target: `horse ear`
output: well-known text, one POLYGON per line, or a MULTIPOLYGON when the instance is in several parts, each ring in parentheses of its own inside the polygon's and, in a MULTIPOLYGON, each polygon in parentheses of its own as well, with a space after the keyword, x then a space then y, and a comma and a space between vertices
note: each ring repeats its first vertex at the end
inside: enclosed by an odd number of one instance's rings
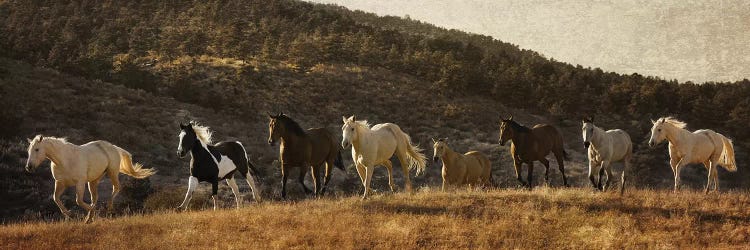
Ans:
POLYGON ((510 121, 514 120, 513 119, 513 117, 511 114, 508 119, 510 121))
POLYGON ((266 111, 267 116, 272 119, 275 117, 270 113, 271 112, 266 111))
POLYGON ((352 115, 350 119, 353 121, 356 121, 356 119, 355 115, 352 115))
POLYGON ((447 142, 448 141, 448 137, 445 137, 444 139, 443 137, 443 141, 447 142))
POLYGON ((284 115, 283 111, 282 113, 281 111, 278 115, 279 117, 284 115))
POLYGON ((430 139, 434 142, 432 143, 434 143, 438 142, 433 138, 430 139))
MULTIPOLYGON (((27 138, 27 142, 30 143, 34 140, 32 139, 27 138)), ((433 140, 434 140, 434 139, 433 138, 433 140)))
POLYGON ((343 116, 342 115, 342 119, 343 123, 347 123, 348 119, 347 117, 343 116))
POLYGON ((649 120, 653 123, 651 124, 655 124, 657 122, 652 119, 649 120))

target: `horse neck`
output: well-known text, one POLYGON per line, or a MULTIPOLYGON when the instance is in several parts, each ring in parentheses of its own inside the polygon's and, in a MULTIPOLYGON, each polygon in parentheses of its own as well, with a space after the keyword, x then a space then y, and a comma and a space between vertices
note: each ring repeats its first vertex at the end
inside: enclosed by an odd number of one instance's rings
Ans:
POLYGON ((355 130, 357 134, 357 138, 356 140, 351 142, 352 146, 357 152, 361 152, 360 149, 370 138, 370 133, 371 131, 365 127, 361 126, 357 126, 355 130))
POLYGON ((295 134, 297 133, 292 132, 285 128, 284 132, 281 136, 281 144, 288 145, 294 145, 301 141, 305 136, 306 138, 306 134, 300 135, 295 134))
POLYGON ((72 149, 73 145, 62 141, 56 140, 51 140, 49 139, 44 141, 46 145, 45 152, 45 156, 53 162, 56 166, 63 167, 65 166, 64 161, 64 155, 69 154, 72 149))
POLYGON ((603 141, 605 137, 606 131, 598 127, 594 126, 594 130, 595 132, 591 139, 591 143, 594 147, 598 147, 604 143, 603 141))
MULTIPOLYGON (((451 163, 461 155, 459 154, 446 145, 444 150, 441 156, 444 162, 449 162, 451 163)), ((445 163, 444 166, 446 165, 445 163)))
POLYGON ((519 145, 523 145, 528 141, 527 138, 531 133, 530 131, 526 132, 521 132, 523 131, 513 129, 513 136, 511 137, 511 141, 516 145, 521 146, 519 145))
POLYGON ((688 130, 671 125, 670 126, 669 132, 666 136, 667 140, 672 144, 675 144, 676 146, 680 146, 691 134, 688 130))
POLYGON ((213 158, 215 158, 211 153, 209 150, 209 145, 208 145, 199 139, 196 138, 196 142, 190 151, 193 156, 194 160, 196 157, 194 156, 199 155, 207 154, 209 155, 213 158))

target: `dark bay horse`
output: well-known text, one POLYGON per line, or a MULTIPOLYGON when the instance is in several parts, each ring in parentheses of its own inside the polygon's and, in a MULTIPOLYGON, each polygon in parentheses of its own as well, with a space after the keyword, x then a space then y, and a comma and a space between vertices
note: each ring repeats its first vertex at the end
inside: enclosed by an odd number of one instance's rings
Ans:
POLYGON ((551 151, 554 155, 562 175, 564 185, 568 186, 567 180, 565 175, 563 158, 567 158, 567 154, 564 149, 563 140, 561 134, 555 127, 545 124, 538 124, 531 128, 526 127, 514 121, 512 116, 506 120, 501 117, 499 144, 504 145, 509 139, 512 143, 510 148, 510 152, 513 157, 516 175, 519 182, 530 189, 532 188, 532 183, 533 161, 539 161, 546 167, 545 176, 545 182, 548 182, 549 166, 549 161, 545 158, 551 151), (520 169, 523 163, 528 164, 528 169, 527 184, 520 176, 520 169))
POLYGON ((273 146, 277 140, 281 140, 280 147, 280 157, 282 180, 282 198, 286 198, 287 169, 296 168, 300 168, 298 179, 306 194, 314 192, 316 196, 325 192, 327 185, 330 180, 333 165, 345 171, 340 153, 341 148, 330 132, 324 128, 313 128, 306 130, 302 129, 297 122, 282 113, 276 115, 268 114, 270 119, 269 126, 269 136, 268 143, 273 146), (314 191, 310 191, 304 183, 304 177, 310 169, 314 186, 314 191), (324 179, 321 186, 321 182, 319 179, 320 172, 323 164, 326 164, 324 179))

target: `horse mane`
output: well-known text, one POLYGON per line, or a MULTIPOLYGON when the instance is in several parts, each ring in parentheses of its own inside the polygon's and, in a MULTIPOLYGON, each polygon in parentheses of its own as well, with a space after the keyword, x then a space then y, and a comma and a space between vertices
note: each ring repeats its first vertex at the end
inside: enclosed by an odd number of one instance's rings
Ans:
POLYGON ((517 122, 512 120, 505 121, 508 122, 515 131, 524 132, 530 132, 531 130, 531 129, 518 123, 517 122))
POLYGON ((360 121, 355 121, 355 125, 356 124, 359 126, 366 127, 364 128, 370 129, 371 126, 367 120, 358 120, 360 121))
POLYGON ((29 150, 35 145, 40 142, 49 140, 59 142, 65 144, 69 143, 67 140, 67 138, 61 137, 44 136, 40 135, 36 135, 31 141, 29 144, 29 148, 26 150, 29 150))
POLYGON ((676 127, 683 129, 685 129, 687 125, 686 123, 677 119, 673 117, 669 116, 670 117, 663 117, 657 120, 657 123, 665 123, 670 124, 676 127))
POLYGON ((205 126, 203 126, 193 121, 191 121, 192 127, 193 130, 199 140, 208 145, 212 144, 212 132, 209 127, 205 126))
POLYGON ((278 120, 282 121, 286 129, 292 132, 297 135, 302 136, 306 135, 305 131, 297 122, 293 120, 289 117, 283 114, 282 114, 277 117, 277 121, 278 120))

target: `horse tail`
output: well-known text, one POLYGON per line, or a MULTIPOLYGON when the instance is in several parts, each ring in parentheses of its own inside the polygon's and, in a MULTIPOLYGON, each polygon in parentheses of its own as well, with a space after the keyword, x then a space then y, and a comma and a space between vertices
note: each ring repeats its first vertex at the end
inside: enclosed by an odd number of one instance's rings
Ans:
POLYGON ((156 173, 155 169, 149 169, 145 168, 139 163, 133 164, 132 159, 132 155, 128 152, 121 148, 117 147, 116 148, 119 153, 120 157, 120 165, 119 170, 120 172, 135 178, 140 179, 146 178, 156 173))
POLYGON ((403 148, 410 163, 409 166, 410 169, 416 168, 416 174, 418 175, 422 174, 425 170, 426 166, 426 159, 425 155, 421 153, 422 150, 417 146, 412 143, 410 136, 401 130, 398 126, 389 127, 390 130, 399 141, 399 146, 403 145, 403 148))
POLYGON ((341 150, 339 150, 335 159, 334 164, 336 167, 343 171, 346 171, 345 167, 343 163, 342 155, 341 154, 341 150))
POLYGON ((248 169, 248 173, 252 175, 257 176, 259 172, 255 166, 249 161, 249 158, 247 161, 248 169))
POLYGON ((720 137, 723 145, 723 149, 720 157, 719 164, 724 167, 727 171, 733 172, 737 171, 737 168, 735 158, 735 154, 733 145, 732 141, 728 138, 722 135, 717 133, 720 137))

